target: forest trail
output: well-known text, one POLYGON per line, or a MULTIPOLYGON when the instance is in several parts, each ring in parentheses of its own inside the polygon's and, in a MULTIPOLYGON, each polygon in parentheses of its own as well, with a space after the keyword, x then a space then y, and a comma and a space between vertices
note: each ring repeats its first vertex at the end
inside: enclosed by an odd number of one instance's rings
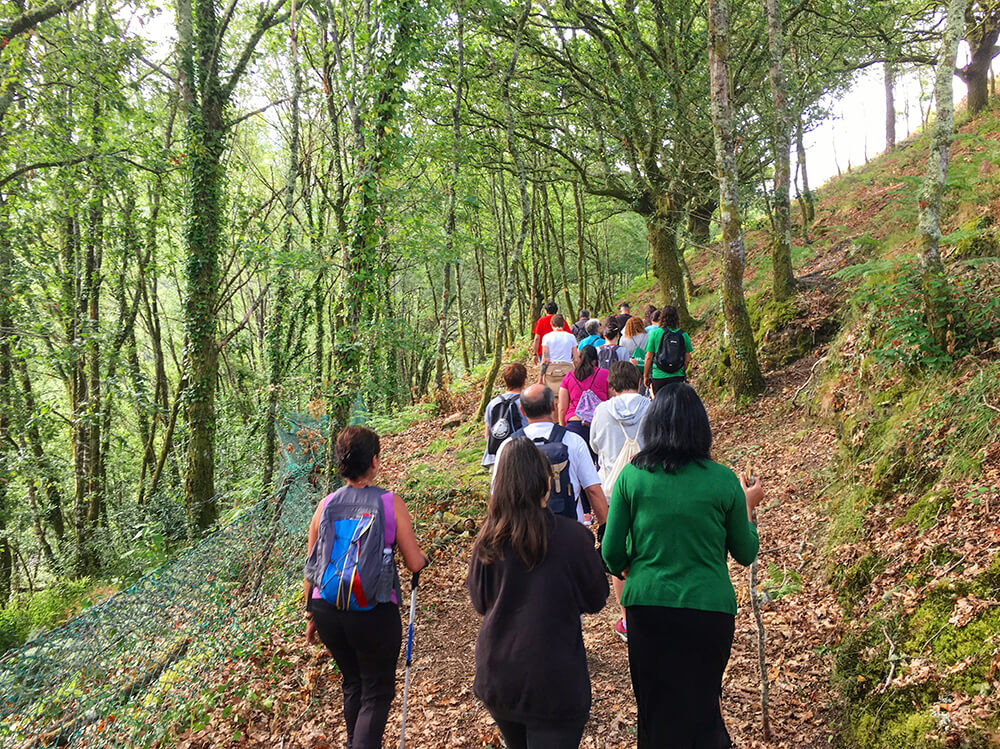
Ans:
MULTIPOLYGON (((764 606, 773 741, 762 741, 756 628, 749 600, 749 569, 730 565, 740 604, 732 655, 724 682, 724 716, 737 747, 826 747, 835 721, 828 649, 837 640, 841 612, 817 559, 823 521, 819 508, 836 439, 833 430, 793 403, 793 395, 808 382, 821 351, 816 352, 769 376, 767 394, 743 412, 708 404, 715 437, 715 459, 741 470, 751 464, 764 483, 766 494, 759 525, 761 544, 759 583, 773 599, 764 606)), ((338 677, 325 651, 304 644, 300 614, 293 610, 285 625, 266 636, 258 656, 229 663, 220 676, 223 693, 240 684, 236 700, 223 698, 202 727, 179 737, 182 749, 221 746, 342 747, 345 742, 338 677)), ((481 620, 470 606, 464 585, 472 538, 454 537, 437 555, 421 581, 407 722, 407 745, 418 748, 503 746, 485 708, 472 693, 475 642, 481 620)), ((635 746, 636 709, 629 676, 626 646, 612 630, 618 611, 611 598, 604 612, 585 618, 583 627, 592 680, 593 707, 582 746, 624 749, 635 746)), ((383 439, 384 485, 403 490, 415 447, 441 435, 441 417, 383 439)), ((397 696, 386 733, 385 746, 399 746, 403 663, 401 656, 397 696)), ((464 410, 471 419, 471 400, 464 410)))

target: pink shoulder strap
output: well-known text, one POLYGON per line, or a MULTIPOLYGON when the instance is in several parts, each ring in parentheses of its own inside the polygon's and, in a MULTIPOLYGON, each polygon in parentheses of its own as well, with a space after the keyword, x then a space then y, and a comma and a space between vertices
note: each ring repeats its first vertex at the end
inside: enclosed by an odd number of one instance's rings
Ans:
POLYGON ((394 496, 392 491, 381 494, 384 510, 385 545, 388 547, 393 545, 396 538, 396 521, 394 511, 394 496))

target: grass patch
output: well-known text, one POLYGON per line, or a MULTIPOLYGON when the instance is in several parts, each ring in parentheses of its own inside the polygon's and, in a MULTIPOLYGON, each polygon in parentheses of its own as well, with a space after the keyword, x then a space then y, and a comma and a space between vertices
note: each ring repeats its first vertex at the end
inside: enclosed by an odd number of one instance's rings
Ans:
POLYGON ((89 578, 83 578, 78 580, 63 580, 55 582, 50 588, 30 594, 16 594, 0 611, 0 653, 22 645, 41 631, 54 627, 93 603, 99 592, 104 593, 108 592, 107 588, 89 578))

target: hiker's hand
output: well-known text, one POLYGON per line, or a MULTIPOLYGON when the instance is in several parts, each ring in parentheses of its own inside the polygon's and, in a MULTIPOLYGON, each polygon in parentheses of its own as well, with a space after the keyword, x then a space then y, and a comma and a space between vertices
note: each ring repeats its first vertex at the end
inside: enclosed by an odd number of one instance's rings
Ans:
POLYGON ((316 645, 320 643, 317 636, 315 621, 311 618, 307 619, 306 632, 306 642, 312 645, 316 645))
POLYGON ((745 494, 748 515, 752 516, 754 511, 763 499, 763 490, 761 482, 756 476, 747 477, 746 475, 741 473, 739 477, 745 494))

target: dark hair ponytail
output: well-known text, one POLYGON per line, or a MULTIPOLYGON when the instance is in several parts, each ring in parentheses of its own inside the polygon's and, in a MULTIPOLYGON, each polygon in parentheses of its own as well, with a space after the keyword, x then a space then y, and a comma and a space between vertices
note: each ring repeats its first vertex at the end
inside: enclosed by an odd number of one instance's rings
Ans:
POLYGON ((581 349, 579 362, 576 367, 574 373, 575 378, 581 382, 590 377, 597 368, 598 360, 598 356, 596 348, 592 345, 588 344, 581 349))
POLYGON ((380 441, 378 435, 371 429, 361 426, 350 426, 339 432, 335 446, 335 456, 338 476, 347 480, 356 480, 365 475, 371 467, 373 459, 380 454, 380 441))

